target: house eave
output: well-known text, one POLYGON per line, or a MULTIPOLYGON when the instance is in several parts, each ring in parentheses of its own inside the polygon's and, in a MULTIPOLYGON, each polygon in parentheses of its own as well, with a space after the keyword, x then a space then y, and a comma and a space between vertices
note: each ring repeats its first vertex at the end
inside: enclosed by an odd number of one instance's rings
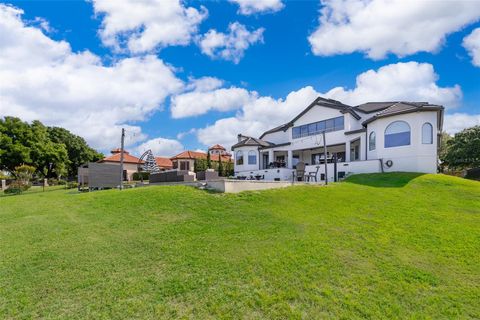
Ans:
MULTIPOLYGON (((382 114, 374 116, 361 123, 364 127, 368 125, 370 123, 378 119, 394 116, 412 113, 421 112, 433 111, 437 111, 441 113, 443 112, 444 108, 443 106, 426 106, 428 107, 423 107, 405 110, 393 113, 387 114, 382 114)), ((444 117, 439 117, 442 118, 444 117)))

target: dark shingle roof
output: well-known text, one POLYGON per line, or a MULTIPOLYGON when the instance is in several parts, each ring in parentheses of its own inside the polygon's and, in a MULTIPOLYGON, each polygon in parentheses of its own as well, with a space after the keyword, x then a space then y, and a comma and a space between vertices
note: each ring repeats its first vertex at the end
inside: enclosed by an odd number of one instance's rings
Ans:
POLYGON ((274 128, 264 132, 260 137, 261 140, 265 135, 276 132, 281 131, 286 131, 288 128, 290 123, 286 123, 274 128))
POLYGON ((365 113, 370 113, 379 111, 389 107, 397 102, 368 102, 354 107, 355 110, 365 113))
POLYGON ((272 146, 275 144, 266 141, 248 136, 241 136, 242 140, 235 144, 231 147, 232 151, 234 148, 245 146, 251 146, 268 147, 272 146))
MULTIPOLYGON (((397 102, 392 104, 386 108, 381 109, 377 112, 371 117, 366 120, 361 124, 364 126, 373 121, 379 118, 395 115, 409 113, 413 112, 432 111, 439 111, 443 112, 444 107, 437 105, 433 105, 426 102, 397 102)), ((439 126, 441 125, 439 122, 439 126)))

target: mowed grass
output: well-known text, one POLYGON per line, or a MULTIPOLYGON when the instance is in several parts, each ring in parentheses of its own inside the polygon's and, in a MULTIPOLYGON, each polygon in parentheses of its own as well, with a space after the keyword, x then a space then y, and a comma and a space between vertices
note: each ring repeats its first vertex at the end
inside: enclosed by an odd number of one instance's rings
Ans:
POLYGON ((71 190, 64 190, 0 198, 0 319, 42 318, 47 319, 160 319, 169 318, 218 319, 415 318, 447 319, 456 318, 480 318, 480 183, 441 175, 421 175, 396 173, 352 176, 348 181, 326 187, 308 186, 238 194, 215 194, 187 187, 152 187, 120 191, 116 190, 79 194, 71 190))

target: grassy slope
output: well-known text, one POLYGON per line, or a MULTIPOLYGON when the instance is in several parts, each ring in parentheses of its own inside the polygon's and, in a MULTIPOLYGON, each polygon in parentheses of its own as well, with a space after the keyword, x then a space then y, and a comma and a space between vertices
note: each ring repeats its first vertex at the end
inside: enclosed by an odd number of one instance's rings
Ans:
POLYGON ((134 190, 97 192, 77 195, 70 190, 0 198, 0 318, 157 318, 161 317, 230 318, 331 318, 383 317, 480 318, 480 183, 439 175, 388 174, 354 176, 347 182, 326 187, 300 187, 234 195, 212 194, 186 187, 152 187, 134 190))

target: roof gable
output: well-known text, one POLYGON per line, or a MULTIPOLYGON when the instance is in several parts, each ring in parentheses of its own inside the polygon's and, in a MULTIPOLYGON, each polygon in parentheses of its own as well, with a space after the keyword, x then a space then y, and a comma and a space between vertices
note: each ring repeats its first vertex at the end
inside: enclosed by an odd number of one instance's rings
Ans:
POLYGON ((301 112, 297 116, 287 123, 279 126, 275 128, 269 130, 263 133, 260 137, 261 140, 267 134, 276 132, 281 131, 285 131, 295 123, 299 119, 314 107, 319 106, 330 108, 338 110, 342 113, 350 113, 355 119, 359 120, 362 118, 355 112, 354 108, 341 102, 336 100, 323 98, 322 97, 318 97, 301 112))

